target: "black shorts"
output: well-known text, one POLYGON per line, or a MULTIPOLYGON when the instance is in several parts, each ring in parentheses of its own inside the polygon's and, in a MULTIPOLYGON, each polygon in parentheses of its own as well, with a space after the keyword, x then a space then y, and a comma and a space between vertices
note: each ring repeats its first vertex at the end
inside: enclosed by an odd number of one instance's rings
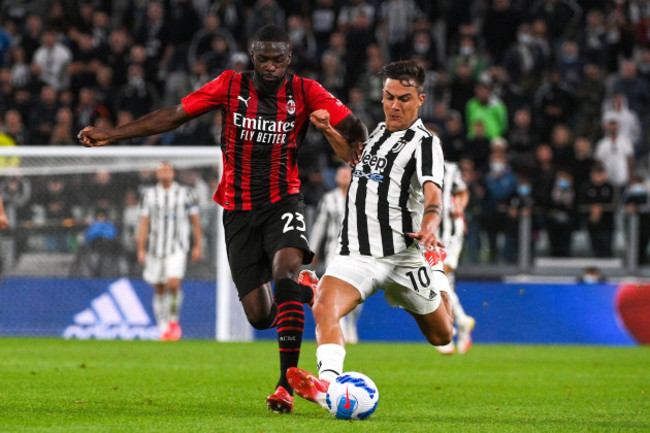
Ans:
POLYGON ((274 255, 278 250, 289 247, 297 248, 303 251, 303 264, 309 264, 313 260, 314 254, 310 249, 307 237, 307 229, 304 217, 304 203, 301 195, 296 194, 258 210, 250 211, 238 211, 224 210, 223 217, 226 245, 231 273, 239 294, 239 300, 261 285, 272 280, 272 263, 274 255))

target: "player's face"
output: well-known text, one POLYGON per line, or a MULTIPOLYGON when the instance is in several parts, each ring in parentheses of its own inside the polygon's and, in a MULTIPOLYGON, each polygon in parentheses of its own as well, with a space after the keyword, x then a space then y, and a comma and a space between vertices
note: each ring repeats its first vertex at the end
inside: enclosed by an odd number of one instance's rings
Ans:
POLYGON ((257 88, 264 91, 276 91, 282 83, 286 75, 288 66, 291 60, 291 53, 288 44, 279 42, 255 42, 251 51, 251 57, 253 62, 255 73, 255 83, 257 88))
POLYGON ((174 180, 175 174, 173 167, 171 165, 162 163, 164 164, 160 164, 156 171, 156 176, 159 182, 163 184, 170 184, 174 180))
POLYGON ((411 85, 405 86, 400 80, 388 78, 384 84, 382 101, 384 110, 387 129, 391 131, 404 130, 417 120, 418 116, 418 110, 424 101, 425 95, 418 92, 414 81, 409 82, 411 85))

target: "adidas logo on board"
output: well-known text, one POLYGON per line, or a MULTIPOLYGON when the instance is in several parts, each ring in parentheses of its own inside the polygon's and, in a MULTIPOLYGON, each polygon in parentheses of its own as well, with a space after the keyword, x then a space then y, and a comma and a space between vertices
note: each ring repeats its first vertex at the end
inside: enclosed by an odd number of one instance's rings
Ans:
POLYGON ((74 324, 67 327, 62 336, 67 339, 75 338, 82 339, 114 339, 131 340, 135 339, 148 340, 158 340, 160 336, 158 328, 152 321, 130 282, 127 278, 122 278, 110 284, 108 291, 93 299, 89 307, 76 314, 73 319, 74 324))

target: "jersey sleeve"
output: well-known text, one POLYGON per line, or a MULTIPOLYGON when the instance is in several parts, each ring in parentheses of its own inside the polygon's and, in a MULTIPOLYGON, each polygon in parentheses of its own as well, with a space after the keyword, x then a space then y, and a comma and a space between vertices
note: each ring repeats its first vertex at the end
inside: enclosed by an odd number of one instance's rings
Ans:
POLYGON ((308 105, 308 110, 310 113, 320 109, 324 109, 330 113, 330 125, 335 126, 342 120, 350 114, 351 114, 351 110, 329 92, 319 83, 313 80, 303 78, 306 97, 306 101, 308 105))
POLYGON ((186 112, 192 116, 197 116, 213 109, 216 107, 225 105, 227 98, 229 83, 235 71, 229 70, 221 74, 213 80, 207 83, 199 89, 182 98, 181 103, 186 112))
POLYGON ((443 184, 444 170, 444 159, 439 137, 431 135, 422 137, 420 146, 417 147, 416 154, 416 167, 417 175, 421 185, 429 181, 434 183, 442 188, 443 184))
POLYGON ((452 192, 455 193, 461 192, 467 190, 467 186, 463 179, 462 180, 462 175, 458 166, 458 165, 454 164, 454 174, 453 179, 452 192))
POLYGON ((187 206, 187 211, 189 215, 198 215, 200 210, 198 203, 198 198, 196 193, 193 189, 186 187, 187 201, 186 208, 187 206))
POLYGON ((149 217, 150 215, 150 189, 146 188, 143 192, 140 201, 139 207, 139 211, 138 213, 140 217, 149 217))

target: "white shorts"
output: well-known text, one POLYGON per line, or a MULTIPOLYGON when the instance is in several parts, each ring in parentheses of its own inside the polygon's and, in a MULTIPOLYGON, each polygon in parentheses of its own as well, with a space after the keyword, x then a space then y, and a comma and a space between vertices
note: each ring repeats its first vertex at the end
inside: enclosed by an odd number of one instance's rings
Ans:
POLYGON ((443 263, 454 270, 457 269, 460 255, 463 247, 464 239, 465 222, 463 218, 457 218, 453 220, 454 228, 454 235, 450 236, 449 239, 441 240, 445 246, 446 257, 443 263))
POLYGON ((428 314, 436 310, 441 302, 440 291, 450 291, 449 282, 442 269, 442 263, 432 268, 426 261, 420 248, 416 244, 397 254, 382 258, 356 255, 352 256, 345 256, 337 255, 327 268, 325 275, 340 279, 354 286, 360 293, 362 302, 379 290, 384 290, 386 299, 391 306, 403 308, 412 313, 423 315, 428 314))
POLYGON ((143 274, 143 279, 149 284, 153 285, 160 284, 164 284, 171 278, 176 278, 181 279, 184 277, 186 268, 187 253, 183 251, 179 251, 170 255, 160 258, 147 254, 145 260, 145 264, 143 274))

